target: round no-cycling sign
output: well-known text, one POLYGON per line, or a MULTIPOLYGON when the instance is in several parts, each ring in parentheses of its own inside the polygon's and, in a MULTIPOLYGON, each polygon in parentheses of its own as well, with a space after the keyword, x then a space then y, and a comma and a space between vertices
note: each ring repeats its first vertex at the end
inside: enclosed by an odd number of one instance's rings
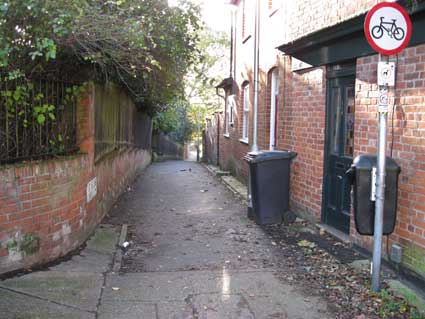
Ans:
POLYGON ((410 17, 404 8, 395 3, 390 3, 384 2, 376 5, 370 10, 366 16, 364 27, 364 31, 368 42, 376 52, 386 55, 390 55, 398 53, 406 47, 410 39, 412 31, 412 27, 410 17))

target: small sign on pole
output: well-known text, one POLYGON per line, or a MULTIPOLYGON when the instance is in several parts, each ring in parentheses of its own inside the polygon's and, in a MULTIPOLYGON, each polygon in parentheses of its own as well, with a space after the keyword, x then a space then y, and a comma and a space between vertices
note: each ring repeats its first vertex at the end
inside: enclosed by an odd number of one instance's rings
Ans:
POLYGON ((380 89, 379 93, 379 97, 378 112, 381 113, 387 113, 388 111, 389 98, 388 95, 388 87, 386 86, 382 86, 380 89))
POLYGON ((378 85, 381 86, 385 86, 394 87, 395 85, 395 64, 394 62, 390 62, 386 63, 387 62, 380 61, 378 64, 378 71, 377 75, 378 85))
POLYGON ((382 247, 383 222, 384 216, 386 162, 386 141, 387 119, 389 96, 388 94, 389 88, 395 86, 395 64, 389 61, 389 55, 396 54, 403 50, 409 43, 412 31, 412 25, 409 17, 404 8, 395 3, 382 2, 376 5, 370 10, 366 16, 364 27, 365 36, 368 42, 374 50, 380 53, 380 61, 378 65, 377 81, 380 89, 379 93, 378 110, 379 117, 378 126, 378 150, 376 174, 372 173, 372 180, 376 185, 375 189, 372 184, 372 194, 375 201, 374 232, 373 250, 372 271, 372 290, 376 292, 379 291, 379 287, 382 247))

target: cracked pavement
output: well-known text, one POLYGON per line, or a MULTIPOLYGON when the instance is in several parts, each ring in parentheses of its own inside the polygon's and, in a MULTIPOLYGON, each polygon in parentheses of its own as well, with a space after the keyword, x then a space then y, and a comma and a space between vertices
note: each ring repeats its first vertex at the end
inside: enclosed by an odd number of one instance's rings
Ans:
POLYGON ((285 282, 277 277, 286 270, 281 268, 279 249, 265 232, 246 217, 246 206, 202 166, 194 162, 170 161, 152 164, 130 191, 125 194, 111 212, 108 223, 119 225, 128 222, 130 247, 124 255, 120 274, 108 276, 100 310, 100 318, 106 309, 116 311, 111 315, 103 318, 138 318, 142 313, 144 318, 162 319, 233 318, 249 319, 254 318, 330 318, 334 317, 321 297, 310 293, 293 282, 285 282), (112 287, 120 288, 115 292, 112 287))
POLYGON ((246 217, 246 206, 239 200, 202 166, 193 162, 170 161, 152 164, 120 199, 82 252, 71 259, 48 269, 13 278, 0 282, 0 312, 3 318, 72 318, 127 319, 132 318, 155 319, 226 319, 309 318, 314 319, 335 317, 330 307, 322 297, 304 288, 301 283, 285 280, 285 270, 279 260, 279 249, 265 232, 246 217), (111 271, 121 224, 129 224, 128 240, 130 245, 124 254, 120 273, 111 271))
POLYGON ((119 232, 119 227, 108 225, 100 225, 93 236, 88 241, 85 248, 77 255, 68 260, 42 270, 18 276, 0 281, 0 317, 7 319, 51 319, 55 318, 74 319, 93 319, 97 316, 103 287, 106 279, 106 274, 110 272, 112 262, 116 249, 119 232))

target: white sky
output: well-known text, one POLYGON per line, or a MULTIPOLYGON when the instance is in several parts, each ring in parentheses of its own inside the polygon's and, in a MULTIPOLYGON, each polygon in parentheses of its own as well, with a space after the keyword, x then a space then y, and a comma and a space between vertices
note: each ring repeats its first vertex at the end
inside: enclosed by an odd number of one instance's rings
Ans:
MULTIPOLYGON (((197 3, 201 3, 203 10, 203 18, 207 25, 212 29, 218 31, 228 31, 230 28, 230 8, 224 4, 225 0, 191 0, 197 3)), ((175 5, 177 2, 177 0, 168 0, 170 5, 175 5)))
POLYGON ((221 31, 228 31, 230 28, 230 8, 224 4, 224 0, 200 0, 203 4, 203 17, 205 22, 209 26, 214 30, 221 31))

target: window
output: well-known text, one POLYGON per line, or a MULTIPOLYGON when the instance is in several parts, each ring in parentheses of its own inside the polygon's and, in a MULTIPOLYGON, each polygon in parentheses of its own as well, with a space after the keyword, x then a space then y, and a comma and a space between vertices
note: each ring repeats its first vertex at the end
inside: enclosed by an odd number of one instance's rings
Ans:
POLYGON ((230 128, 233 124, 233 115, 234 109, 236 105, 235 99, 235 95, 228 95, 226 99, 225 108, 225 131, 224 135, 227 136, 229 136, 230 132, 230 128))
POLYGON ((242 139, 244 142, 248 142, 248 138, 249 118, 249 84, 246 84, 243 88, 243 110, 242 129, 242 139))
POLYGON ((230 126, 233 126, 234 120, 234 113, 236 109, 236 96, 233 94, 228 96, 229 104, 229 118, 230 126))
POLYGON ((227 96, 225 103, 225 130, 224 134, 225 136, 229 136, 230 131, 231 115, 231 108, 229 96, 227 96))

